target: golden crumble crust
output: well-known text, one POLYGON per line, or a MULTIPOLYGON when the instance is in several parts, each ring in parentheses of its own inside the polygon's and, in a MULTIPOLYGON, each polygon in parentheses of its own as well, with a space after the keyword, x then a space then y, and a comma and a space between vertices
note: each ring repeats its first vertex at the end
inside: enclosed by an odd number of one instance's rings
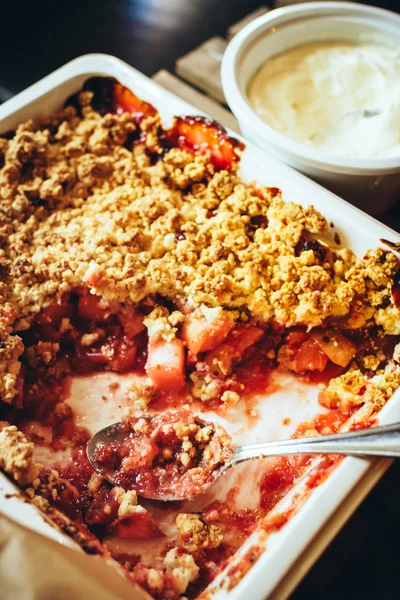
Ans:
MULTIPOLYGON (((368 252, 364 260, 358 259, 347 249, 335 250, 321 243, 314 247, 309 241, 324 234, 328 228, 325 218, 311 206, 307 208, 283 200, 277 190, 267 188, 259 190, 243 184, 235 171, 216 171, 208 155, 196 155, 175 147, 161 154, 159 116, 148 117, 138 125, 129 113, 100 115, 91 107, 92 92, 85 91, 79 95, 80 113, 70 106, 50 116, 21 124, 11 139, 1 139, 0 151, 4 164, 0 171, 0 296, 14 312, 14 331, 28 328, 31 316, 70 290, 83 284, 88 285, 92 292, 110 301, 137 303, 146 297, 159 294, 176 303, 183 312, 202 305, 230 310, 245 307, 256 321, 272 321, 285 326, 301 324, 311 328, 340 317, 344 327, 359 328, 376 323, 389 334, 400 334, 400 312, 392 301, 391 288, 398 264, 393 254, 380 249, 368 252), (140 143, 130 147, 129 139, 140 132, 140 143), (158 153, 159 161, 151 160, 148 149, 158 153)), ((10 324, 3 330, 0 323, 0 333, 7 340, 0 366, 3 376, 0 386, 1 397, 9 402, 14 394, 22 346, 17 336, 11 336, 10 324)), ((175 325, 160 318, 158 323, 164 337, 172 334, 175 325)), ((41 361, 51 360, 52 349, 40 350, 41 361)))
POLYGON ((130 490, 123 493, 120 498, 120 503, 118 511, 118 516, 121 517, 131 514, 138 508, 138 501, 136 492, 134 490, 130 490))
POLYGON ((222 528, 215 525, 208 525, 195 513, 179 513, 176 519, 176 523, 178 530, 180 540, 183 546, 193 553, 205 548, 213 549, 220 545, 223 539, 223 533, 222 528))
POLYGON ((324 395, 327 405, 331 407, 340 407, 340 410, 347 411, 360 404, 360 393, 365 387, 367 379, 365 375, 358 369, 351 369, 339 377, 331 379, 327 387, 324 391, 324 395))
POLYGON ((199 568, 196 564, 192 555, 184 553, 180 553, 179 548, 172 548, 165 557, 164 563, 168 572, 172 574, 174 578, 174 585, 179 594, 183 594, 191 582, 196 580, 199 576, 199 568))
MULTIPOLYGON (((11 335, 12 331, 12 326, 17 314, 13 307, 8 302, 4 302, 4 295, 2 304, 0 306, 0 398, 7 402, 11 402, 16 392, 17 379, 21 365, 18 359, 22 353, 24 348, 21 338, 15 335, 11 335)), ((5 286, 0 283, 0 290, 5 286)))
POLYGON ((16 427, 5 422, 0 422, 0 445, 1 449, 0 456, 0 468, 10 475, 22 488, 31 485, 39 475, 39 465, 33 460, 33 454, 34 444, 28 441, 22 432, 19 431, 16 427))
POLYGON ((127 416, 133 416, 137 413, 146 413, 148 405, 149 405, 155 394, 155 390, 151 380, 148 376, 146 379, 132 382, 127 388, 127 395, 130 401, 129 405, 126 409, 127 416))
POLYGON ((385 368, 369 379, 358 369, 352 369, 338 377, 331 379, 328 385, 324 391, 324 399, 327 406, 337 408, 344 412, 351 410, 362 404, 372 405, 378 411, 385 405, 388 400, 400 386, 400 367, 396 363, 397 351, 395 348, 394 361, 389 362, 385 368))

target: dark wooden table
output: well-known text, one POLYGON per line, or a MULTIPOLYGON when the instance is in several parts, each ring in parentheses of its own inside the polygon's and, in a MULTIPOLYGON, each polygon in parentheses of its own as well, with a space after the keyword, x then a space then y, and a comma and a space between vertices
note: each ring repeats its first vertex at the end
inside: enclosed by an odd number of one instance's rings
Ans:
MULTIPOLYGON (((0 37, 0 101, 18 92, 71 59, 88 52, 105 52, 119 57, 150 76, 164 67, 173 73, 175 60, 213 35, 225 35, 227 28, 265 2, 249 0, 70 0, 62 2, 55 0, 18 1, 6 0, 2 4, 2 31, 0 37)), ((400 531, 400 460, 386 474, 303 581, 293 595, 293 600, 335 600, 375 599, 396 600, 400 599, 397 548, 400 531)), ((377 0, 369 3, 400 12, 400 0, 377 0)), ((389 225, 399 214, 398 208, 384 219, 389 225)))

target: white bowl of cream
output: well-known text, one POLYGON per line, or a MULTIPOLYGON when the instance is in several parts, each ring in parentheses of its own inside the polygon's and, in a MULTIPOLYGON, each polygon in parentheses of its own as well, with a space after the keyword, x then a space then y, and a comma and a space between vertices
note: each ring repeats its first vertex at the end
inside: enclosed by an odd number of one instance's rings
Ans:
POLYGON ((400 16, 382 9, 343 2, 312 2, 274 10, 249 24, 230 42, 223 58, 222 79, 225 97, 245 136, 289 164, 371 214, 383 212, 400 197, 400 16))

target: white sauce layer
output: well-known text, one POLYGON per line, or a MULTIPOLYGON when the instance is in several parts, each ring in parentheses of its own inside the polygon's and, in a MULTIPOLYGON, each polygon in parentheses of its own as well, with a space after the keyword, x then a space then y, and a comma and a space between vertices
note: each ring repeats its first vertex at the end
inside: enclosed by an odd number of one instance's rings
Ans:
POLYGON ((400 47, 395 48, 376 43, 321 42, 308 44, 291 49, 268 60, 254 76, 248 88, 248 98, 256 113, 271 127, 292 139, 323 151, 345 156, 369 158, 391 157, 400 155, 400 47), (366 117, 358 111, 364 110, 381 113, 375 116, 366 117))

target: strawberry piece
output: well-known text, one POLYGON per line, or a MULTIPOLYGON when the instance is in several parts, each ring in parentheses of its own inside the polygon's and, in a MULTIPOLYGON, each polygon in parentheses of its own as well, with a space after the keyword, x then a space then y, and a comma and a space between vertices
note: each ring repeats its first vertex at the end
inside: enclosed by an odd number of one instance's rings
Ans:
POLYGON ((50 324, 52 325, 40 325, 35 328, 35 335, 36 339, 45 342, 59 343, 61 339, 61 334, 59 330, 59 325, 50 324))
POLYGON ((144 509, 141 511, 133 513, 120 518, 112 525, 112 532, 118 537, 122 539, 147 539, 161 537, 163 534, 157 525, 153 521, 150 513, 144 509))
POLYGON ((94 495, 91 503, 85 513, 85 522, 90 525, 111 524, 117 517, 119 505, 112 488, 110 489, 106 486, 102 486, 94 495))
POLYGON ((185 359, 184 346, 182 340, 176 338, 171 341, 166 341, 162 339, 153 340, 149 339, 147 362, 145 368, 148 375, 151 379, 155 388, 165 391, 170 391, 182 389, 185 384, 185 369, 184 371, 185 359))
POLYGON ((215 121, 211 121, 201 116, 192 117, 189 116, 185 117, 176 117, 173 126, 166 135, 168 144, 201 153, 210 151, 211 155, 211 161, 218 170, 225 169, 229 170, 233 168, 234 164, 238 162, 240 157, 240 151, 244 151, 244 144, 236 139, 229 137, 225 129, 215 121))
POLYGON ((113 91, 114 110, 117 114, 121 114, 124 112, 128 112, 139 121, 146 117, 156 116, 157 112, 156 109, 149 103, 139 98, 129 89, 116 81, 113 91))
POLYGON ((44 309, 38 314, 36 318, 36 322, 40 325, 47 325, 56 324, 60 322, 62 318, 70 318, 73 314, 73 307, 68 302, 64 302, 60 304, 53 304, 49 306, 44 309))
POLYGON ((241 354, 248 348, 261 338, 264 333, 264 331, 260 328, 245 324, 243 324, 236 326, 227 340, 236 347, 236 351, 241 354))
POLYGON ((131 340, 144 330, 145 326, 143 322, 143 315, 141 315, 132 311, 131 313, 119 313, 118 318, 123 327, 125 335, 127 339, 131 340))
POLYGON ((213 349, 225 339, 234 326, 234 322, 217 314, 214 316, 211 309, 207 316, 194 314, 186 316, 182 329, 181 335, 189 350, 193 355, 213 349))
POLYGON ((135 368, 136 364, 137 347, 134 342, 127 340, 111 340, 98 347, 88 347, 81 345, 77 346, 76 354, 76 358, 74 362, 74 367, 77 372, 84 373, 99 370, 100 367, 107 366, 110 370, 118 372, 126 372, 135 368))
MULTIPOLYGON (((157 113, 156 109, 149 103, 139 98, 130 90, 118 82, 115 78, 111 77, 96 76, 87 79, 82 89, 92 92, 93 96, 91 100, 91 105, 95 111, 102 115, 109 113, 114 113, 121 114, 128 111, 139 123, 144 117, 155 116, 157 113)), ((79 92, 69 97, 64 105, 69 106, 73 106, 80 115, 82 108, 79 99, 79 92)))
POLYGON ((287 335, 286 340, 286 344, 291 347, 295 346, 299 347, 299 345, 308 339, 308 336, 305 332, 301 331, 292 331, 287 335))
POLYGON ((111 342, 112 350, 112 358, 109 364, 111 369, 118 372, 126 372, 133 369, 136 365, 137 346, 134 342, 130 341, 120 341, 116 340, 111 342))
POLYGON ((233 363, 241 360, 244 352, 263 336, 264 332, 262 329, 246 324, 239 324, 231 331, 226 340, 215 349, 207 354, 205 362, 209 365, 214 373, 221 373, 225 375, 230 372, 233 363))
POLYGON ((109 308, 106 302, 100 298, 95 296, 91 294, 87 294, 79 297, 78 304, 78 313, 81 318, 87 320, 102 321, 109 317, 112 313, 109 308))

